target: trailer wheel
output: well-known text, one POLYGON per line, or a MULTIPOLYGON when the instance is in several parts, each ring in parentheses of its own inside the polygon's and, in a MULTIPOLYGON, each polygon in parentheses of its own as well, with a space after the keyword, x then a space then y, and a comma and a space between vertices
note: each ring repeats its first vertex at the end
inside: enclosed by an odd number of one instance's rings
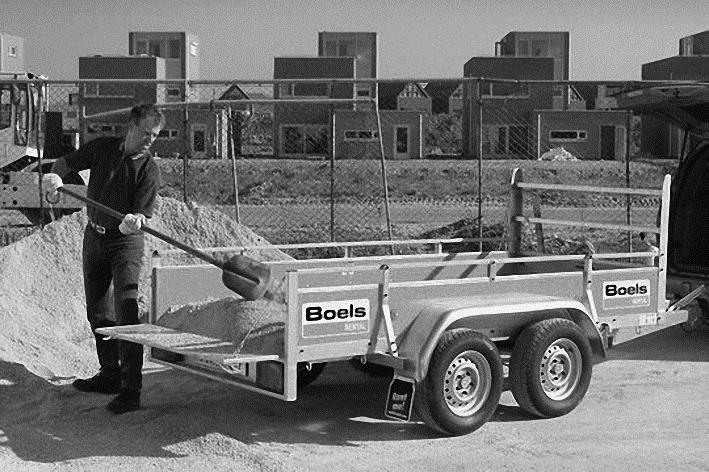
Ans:
POLYGON ((305 361, 297 364, 297 386, 300 388, 305 387, 309 385, 316 380, 323 371, 327 363, 326 362, 320 363, 314 363, 310 364, 310 369, 308 369, 308 365, 305 361))
POLYGON ((481 334, 468 329, 455 329, 444 333, 433 352, 428 371, 425 377, 419 384, 415 400, 417 412, 428 426, 446 435, 460 435, 469 433, 479 428, 490 419, 498 404, 502 392, 503 374, 502 360, 494 343, 481 334))
POLYGON ((571 411, 581 402, 589 386, 592 373, 592 352, 587 335, 577 324, 567 319, 555 318, 537 322, 525 328, 517 339, 511 357, 509 369, 509 382, 513 395, 522 409, 537 416, 544 417, 554 417, 563 415, 571 411))

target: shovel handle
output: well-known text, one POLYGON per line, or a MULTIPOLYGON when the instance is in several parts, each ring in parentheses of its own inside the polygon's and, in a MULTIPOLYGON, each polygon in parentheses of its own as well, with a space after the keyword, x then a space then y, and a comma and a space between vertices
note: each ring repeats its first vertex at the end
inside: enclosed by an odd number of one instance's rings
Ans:
MULTIPOLYGON (((141 230, 190 254, 223 270, 223 262, 215 258, 204 252, 180 242, 171 237, 157 231, 143 224, 141 230)), ((68 195, 83 202, 92 207, 122 222, 125 215, 109 207, 63 187, 59 187, 58 191, 68 195)))

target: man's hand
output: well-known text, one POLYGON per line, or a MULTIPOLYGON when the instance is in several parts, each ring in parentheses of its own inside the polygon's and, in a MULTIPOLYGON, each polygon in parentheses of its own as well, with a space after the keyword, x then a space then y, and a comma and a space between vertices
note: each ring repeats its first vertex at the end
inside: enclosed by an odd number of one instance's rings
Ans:
POLYGON ((134 234, 139 232, 145 222, 146 218, 143 214, 138 213, 136 214, 126 214, 119 226, 119 230, 122 234, 127 235, 134 234))
POLYGON ((55 202, 58 200, 58 189, 63 186, 63 182, 61 178, 58 174, 52 173, 48 173, 43 175, 42 183, 44 191, 46 192, 46 197, 48 201, 55 202))

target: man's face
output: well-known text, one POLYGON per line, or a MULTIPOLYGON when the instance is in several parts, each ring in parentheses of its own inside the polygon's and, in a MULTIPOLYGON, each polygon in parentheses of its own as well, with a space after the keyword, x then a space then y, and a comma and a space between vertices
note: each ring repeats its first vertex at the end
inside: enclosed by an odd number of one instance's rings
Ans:
POLYGON ((127 154, 131 154, 147 152, 148 150, 159 134, 161 127, 159 123, 151 117, 143 118, 138 124, 132 122, 125 138, 125 151, 127 154))

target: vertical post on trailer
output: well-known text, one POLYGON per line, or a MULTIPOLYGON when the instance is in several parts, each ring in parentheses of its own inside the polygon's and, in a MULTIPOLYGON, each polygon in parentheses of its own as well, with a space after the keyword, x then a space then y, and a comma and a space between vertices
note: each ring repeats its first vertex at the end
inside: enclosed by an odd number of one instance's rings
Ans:
POLYGON ((301 320, 299 312, 298 297, 298 276, 297 271, 289 271, 286 273, 287 285, 286 291, 287 295, 287 321, 285 325, 284 340, 284 391, 287 400, 295 400, 297 396, 297 360, 298 338, 301 331, 301 320))
POLYGON ((478 155, 478 214, 477 218, 479 230, 479 251, 482 252, 483 248, 483 228, 482 205, 482 170, 483 148, 483 105, 481 91, 481 79, 477 79, 477 90, 478 120, 478 134, 477 132, 478 155))
POLYGON ((658 312, 663 311, 667 308, 666 289, 667 265, 668 233, 669 222, 671 177, 668 174, 664 179, 662 189, 662 198, 660 220, 660 240, 658 260, 659 279, 658 288, 658 312))

